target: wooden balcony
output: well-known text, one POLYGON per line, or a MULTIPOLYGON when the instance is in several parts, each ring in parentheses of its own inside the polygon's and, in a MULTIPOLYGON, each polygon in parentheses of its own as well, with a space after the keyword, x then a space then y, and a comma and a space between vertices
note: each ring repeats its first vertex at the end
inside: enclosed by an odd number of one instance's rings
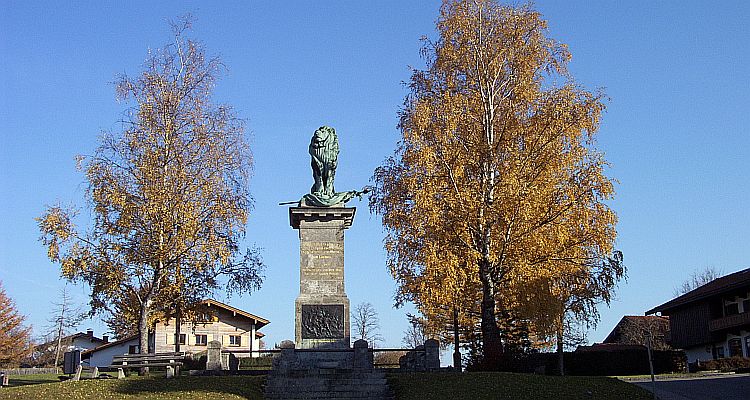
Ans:
POLYGON ((738 327, 744 325, 750 325, 750 312, 745 312, 740 314, 736 314, 712 320, 709 323, 709 330, 712 332, 721 330, 726 329, 738 327))

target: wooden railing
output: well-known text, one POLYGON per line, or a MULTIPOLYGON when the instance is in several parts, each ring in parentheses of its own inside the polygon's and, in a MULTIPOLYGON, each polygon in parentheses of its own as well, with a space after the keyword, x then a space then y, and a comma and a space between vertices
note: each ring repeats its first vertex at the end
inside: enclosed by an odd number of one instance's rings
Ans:
POLYGON ((736 314, 712 320, 709 323, 709 330, 713 332, 714 331, 737 327, 743 325, 750 325, 750 312, 743 312, 745 313, 736 314))

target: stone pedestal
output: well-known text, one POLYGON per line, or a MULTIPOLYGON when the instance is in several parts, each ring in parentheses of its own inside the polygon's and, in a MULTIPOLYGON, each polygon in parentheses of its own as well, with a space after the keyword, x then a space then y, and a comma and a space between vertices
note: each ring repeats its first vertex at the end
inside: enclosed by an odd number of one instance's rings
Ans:
POLYGON ((351 226, 357 208, 337 207, 290 207, 289 212, 291 226, 299 231, 300 243, 300 293, 295 302, 295 340, 297 349, 322 348, 350 348, 350 304, 344 288, 344 230, 351 226))
POLYGON ((221 371, 223 368, 221 360, 221 342, 217 341, 210 341, 207 345, 207 357, 206 370, 213 371, 221 371))

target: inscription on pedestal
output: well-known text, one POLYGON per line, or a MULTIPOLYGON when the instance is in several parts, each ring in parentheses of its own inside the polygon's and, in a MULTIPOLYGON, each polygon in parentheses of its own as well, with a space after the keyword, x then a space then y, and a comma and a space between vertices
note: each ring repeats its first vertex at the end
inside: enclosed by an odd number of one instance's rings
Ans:
POLYGON ((344 305, 306 305, 302 304, 302 319, 301 324, 302 332, 302 339, 333 339, 345 337, 344 326, 344 305))
POLYGON ((344 248, 343 243, 339 242, 313 241, 301 241, 301 255, 302 259, 301 272, 301 278, 303 281, 312 280, 339 280, 343 281, 344 268, 343 267, 343 258, 344 248))

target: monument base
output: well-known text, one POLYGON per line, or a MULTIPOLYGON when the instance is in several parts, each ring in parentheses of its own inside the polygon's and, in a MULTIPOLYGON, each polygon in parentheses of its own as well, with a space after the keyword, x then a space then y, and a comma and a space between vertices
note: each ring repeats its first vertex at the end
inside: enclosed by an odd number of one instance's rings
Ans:
POLYGON ((308 295, 300 295, 295 302, 295 336, 296 348, 301 349, 324 348, 350 348, 349 329, 345 329, 349 324, 350 305, 349 300, 346 296, 326 297, 312 297, 308 295))
POLYGON ((343 207, 290 207, 289 212, 291 226, 299 231, 300 243, 300 294, 295 302, 295 344, 297 349, 330 348, 350 348, 350 303, 344 288, 344 230, 351 226, 356 209, 343 207))

